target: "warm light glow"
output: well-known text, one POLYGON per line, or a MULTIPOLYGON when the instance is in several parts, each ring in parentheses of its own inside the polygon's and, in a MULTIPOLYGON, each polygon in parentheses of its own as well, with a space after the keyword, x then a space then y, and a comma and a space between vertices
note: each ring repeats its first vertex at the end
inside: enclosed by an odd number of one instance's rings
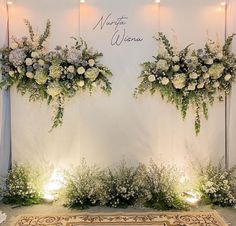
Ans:
POLYGON ((43 195, 43 199, 44 199, 49 202, 55 201, 53 200, 55 199, 54 195, 46 193, 43 195))
POLYGON ((226 6, 226 2, 221 2, 221 4, 220 2, 221 6, 226 6))
POLYGON ((160 0, 155 0, 156 3, 160 3, 160 0))
POLYGON ((183 175, 183 176, 180 177, 180 183, 182 184, 186 183, 187 179, 187 177, 183 175))
POLYGON ((52 201, 55 200, 56 196, 57 196, 57 192, 63 187, 64 181, 63 175, 61 174, 59 170, 54 170, 48 182, 44 187, 44 199, 48 201, 52 201))
POLYGON ((7 2, 8 5, 12 5, 13 3, 13 1, 9 0, 7 2))
POLYGON ((188 201, 188 203, 193 205, 197 204, 200 200, 200 199, 199 195, 193 192, 194 191, 190 191, 186 193, 186 198, 185 199, 187 203, 188 201))
POLYGON ((80 0, 80 3, 85 3, 85 0, 80 0))

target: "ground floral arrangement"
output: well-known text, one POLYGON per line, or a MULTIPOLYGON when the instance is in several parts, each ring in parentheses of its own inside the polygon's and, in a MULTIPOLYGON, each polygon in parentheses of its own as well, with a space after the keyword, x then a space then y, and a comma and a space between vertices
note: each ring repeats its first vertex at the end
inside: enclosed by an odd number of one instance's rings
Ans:
POLYGON ((135 92, 135 97, 148 91, 149 91, 153 94, 159 91, 162 97, 168 101, 176 105, 177 109, 181 111, 183 118, 185 118, 189 107, 192 106, 195 112, 195 131, 197 135, 200 131, 201 123, 201 116, 203 113, 207 120, 209 106, 213 104, 216 99, 223 100, 225 94, 227 95, 231 92, 232 83, 235 79, 236 75, 236 55, 230 50, 234 35, 228 37, 224 45, 222 47, 218 41, 208 40, 203 49, 191 50, 190 45, 180 51, 174 46, 170 42, 163 33, 159 33, 159 36, 156 38, 160 45, 159 52, 154 61, 142 63, 143 70, 140 77, 142 80, 135 92))
POLYGON ((10 47, 7 47, 0 50, 1 59, 0 60, 1 72, 3 77, 0 83, 0 89, 6 89, 14 85, 16 85, 18 91, 23 95, 28 93, 30 101, 37 101, 46 100, 53 108, 53 122, 52 129, 61 125, 63 121, 63 117, 65 100, 73 97, 79 92, 88 90, 91 93, 98 88, 109 94, 111 91, 111 83, 109 82, 109 78, 112 74, 110 70, 99 62, 99 58, 102 57, 102 53, 95 52, 87 46, 86 42, 81 39, 78 40, 74 38, 76 45, 63 47, 57 46, 55 51, 48 52, 47 45, 50 34, 50 30, 51 24, 49 20, 47 23, 46 28, 43 34, 39 34, 35 33, 29 21, 25 21, 29 31, 29 37, 24 37, 20 40, 13 38, 10 47))
MULTIPOLYGON (((205 167, 200 167, 196 172, 196 181, 190 193, 185 183, 181 178, 182 172, 175 167, 171 167, 156 163, 152 161, 148 164, 140 164, 134 167, 129 167, 124 160, 115 167, 108 169, 102 169, 94 165, 90 166, 83 160, 79 166, 70 170, 64 172, 62 176, 53 179, 60 178, 62 185, 59 190, 56 191, 57 195, 57 199, 63 201, 65 206, 69 208, 85 209, 94 206, 104 206, 116 208, 125 208, 130 206, 145 207, 153 208, 159 210, 186 210, 190 205, 188 199, 197 197, 189 197, 193 191, 203 203, 222 206, 236 206, 236 178, 234 175, 236 167, 229 170, 224 169, 220 166, 215 166, 211 164, 205 167)), ((2 183, 0 194, 3 198, 4 203, 19 206, 31 205, 41 203, 45 200, 45 185, 49 182, 47 174, 41 170, 33 168, 27 165, 19 165, 15 164, 8 174, 7 178, 2 183)), ((58 181, 53 181, 55 182, 47 187, 58 188, 58 181)))

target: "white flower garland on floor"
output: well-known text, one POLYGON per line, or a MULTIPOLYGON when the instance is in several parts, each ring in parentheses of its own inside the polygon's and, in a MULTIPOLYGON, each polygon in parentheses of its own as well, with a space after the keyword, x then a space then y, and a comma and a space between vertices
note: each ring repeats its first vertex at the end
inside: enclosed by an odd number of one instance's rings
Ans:
POLYGON ((143 65, 143 70, 140 77, 142 80, 135 92, 135 97, 148 91, 149 91, 153 94, 158 91, 160 92, 161 96, 169 102, 173 103, 182 113, 183 118, 185 118, 189 107, 192 106, 195 112, 195 130, 197 135, 200 131, 201 123, 201 115, 202 113, 207 120, 209 106, 213 104, 216 99, 223 100, 224 94, 229 94, 231 90, 232 84, 236 76, 236 56, 231 50, 231 45, 235 34, 229 36, 224 45, 222 47, 218 41, 208 40, 203 49, 193 50, 190 49, 191 44, 179 52, 176 47, 172 45, 163 33, 159 33, 158 40, 160 44, 159 52, 154 61, 145 62, 143 65))

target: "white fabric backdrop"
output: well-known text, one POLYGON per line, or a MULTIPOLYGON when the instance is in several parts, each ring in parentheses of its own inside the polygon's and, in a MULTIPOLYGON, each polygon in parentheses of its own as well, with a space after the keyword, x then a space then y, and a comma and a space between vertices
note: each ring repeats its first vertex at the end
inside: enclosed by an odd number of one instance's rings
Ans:
POLYGON ((160 15, 158 9, 158 5, 151 0, 127 1, 89 0, 80 7, 80 27, 79 23, 79 3, 75 0, 59 1, 55 0, 45 1, 18 0, 16 4, 11 8, 11 34, 22 36, 26 31, 22 21, 27 18, 35 25, 42 29, 47 18, 52 19, 52 35, 50 46, 69 43, 69 36, 78 36, 79 32, 87 40, 90 45, 104 53, 103 62, 111 68, 114 74, 112 79, 113 87, 113 93, 109 98, 101 94, 90 96, 86 94, 76 97, 66 105, 64 123, 63 127, 56 130, 48 135, 48 130, 50 126, 50 109, 43 103, 28 103, 27 97, 23 98, 14 91, 12 95, 13 156, 14 160, 21 161, 29 161, 40 164, 47 162, 56 166, 63 167, 78 163, 81 157, 86 157, 87 161, 107 164, 111 164, 125 156, 131 162, 146 161, 151 158, 164 160, 184 166, 188 159, 203 161, 210 159, 218 159, 224 155, 224 103, 218 103, 211 109, 209 121, 203 121, 201 134, 196 138, 194 134, 193 119, 191 113, 186 121, 182 122, 181 117, 173 105, 164 103, 158 95, 151 97, 147 95, 137 100, 133 99, 132 92, 138 83, 137 76, 141 69, 138 64, 151 58, 156 52, 156 43, 150 38, 160 30, 167 33, 169 37, 173 36, 172 27, 175 31, 181 47, 194 41, 196 47, 202 46, 206 38, 207 31, 214 37, 217 32, 223 41, 224 25, 224 13, 219 11, 219 0, 203 0, 194 2, 186 0, 162 0, 160 15), (143 37, 143 42, 139 43, 123 44, 118 47, 111 47, 110 41, 115 29, 106 27, 102 30, 92 30, 101 16, 112 13, 112 18, 127 16, 126 32, 131 35, 143 37))

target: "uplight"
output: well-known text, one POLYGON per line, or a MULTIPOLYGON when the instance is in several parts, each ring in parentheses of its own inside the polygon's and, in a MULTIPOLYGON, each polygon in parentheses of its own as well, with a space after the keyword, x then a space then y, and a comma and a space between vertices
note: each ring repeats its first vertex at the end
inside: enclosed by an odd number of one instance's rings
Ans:
POLYGON ((222 7, 223 6, 226 6, 227 3, 225 1, 220 3, 222 7))
POLYGON ((54 201, 56 199, 58 191, 63 187, 64 181, 63 175, 61 174, 59 170, 54 170, 48 182, 44 187, 44 199, 47 201, 54 201))
POLYGON ((186 199, 185 197, 186 202, 187 202, 191 205, 196 205, 200 200, 199 195, 193 192, 194 191, 190 191, 186 193, 186 199))
POLYGON ((7 2, 8 5, 12 5, 13 3, 13 1, 9 0, 7 2))
POLYGON ((85 0, 80 0, 80 3, 85 3, 85 0))
POLYGON ((155 0, 155 3, 160 3, 160 0, 155 0))

